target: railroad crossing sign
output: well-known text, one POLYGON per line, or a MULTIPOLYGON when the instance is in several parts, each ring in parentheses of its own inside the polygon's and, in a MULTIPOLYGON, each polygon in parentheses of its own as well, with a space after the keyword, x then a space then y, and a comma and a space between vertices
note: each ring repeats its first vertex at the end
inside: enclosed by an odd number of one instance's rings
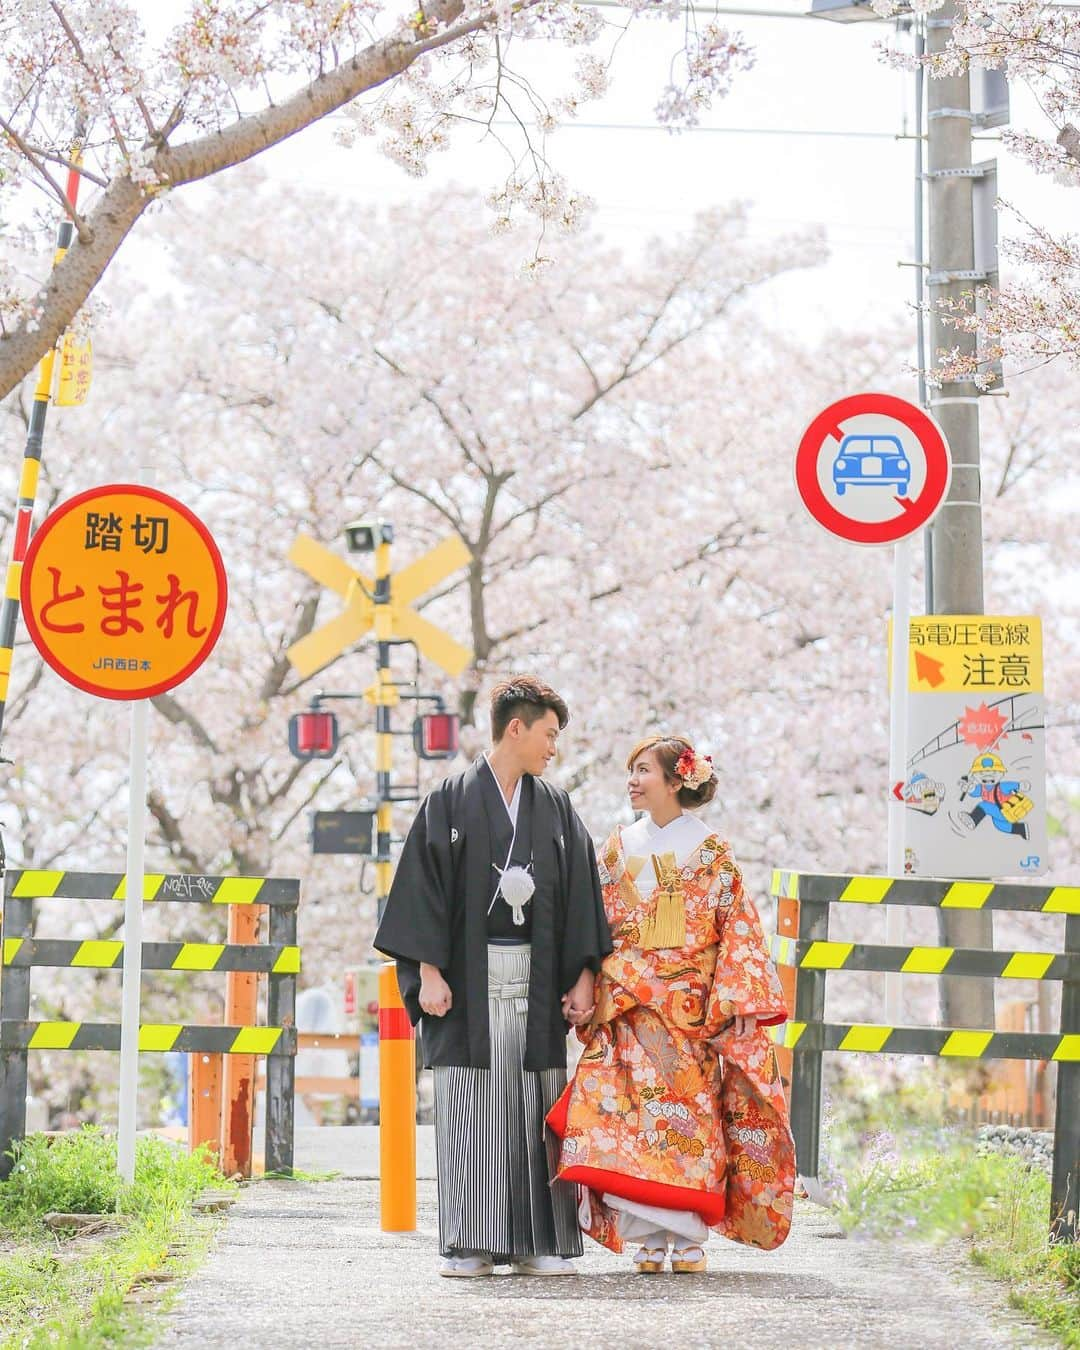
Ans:
POLYGON ((207 528, 185 505, 155 488, 113 483, 90 489, 61 504, 40 526, 29 547, 21 577, 21 602, 29 635, 45 660, 66 682, 99 697, 121 700, 145 700, 174 687, 190 676, 211 653, 223 626, 227 603, 226 576, 220 553, 207 528))
POLYGON ((816 521, 840 539, 861 544, 892 544, 928 524, 945 499, 951 478, 951 458, 946 440, 938 424, 918 406, 891 395, 869 393, 848 397, 829 406, 814 419, 800 441, 795 462, 796 485, 805 506, 816 521))
POLYGON ((332 551, 309 537, 300 535, 289 550, 288 559, 315 580, 341 596, 346 602, 342 613, 290 647, 286 657, 301 676, 308 677, 334 660, 376 625, 377 609, 390 610, 389 631, 377 636, 411 640, 427 658, 455 677, 463 673, 473 658, 473 652, 416 613, 410 606, 420 595, 471 560, 470 551, 458 536, 452 536, 391 577, 389 606, 375 604, 375 579, 358 571, 332 551))

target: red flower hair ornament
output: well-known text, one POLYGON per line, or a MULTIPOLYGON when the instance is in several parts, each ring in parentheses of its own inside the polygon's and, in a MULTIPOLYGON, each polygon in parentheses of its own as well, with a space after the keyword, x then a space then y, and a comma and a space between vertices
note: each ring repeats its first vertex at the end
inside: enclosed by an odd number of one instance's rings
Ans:
POLYGON ((714 771, 712 757, 707 755, 699 756, 693 748, 687 748, 680 756, 675 767, 675 774, 686 788, 697 789, 713 777, 714 771))

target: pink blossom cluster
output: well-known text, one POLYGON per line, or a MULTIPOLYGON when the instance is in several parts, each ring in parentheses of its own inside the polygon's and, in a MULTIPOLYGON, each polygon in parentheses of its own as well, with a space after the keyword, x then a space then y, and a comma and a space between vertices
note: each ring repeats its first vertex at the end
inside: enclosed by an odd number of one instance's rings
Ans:
MULTIPOLYGON (((386 154, 409 175, 422 176, 459 130, 484 131, 507 152, 506 184, 498 198, 501 227, 512 203, 568 229, 577 226, 586 197, 566 187, 546 156, 546 138, 558 123, 604 92, 619 35, 628 21, 681 17, 681 7, 667 1, 627 0, 619 23, 579 0, 429 0, 419 5, 382 0, 188 0, 171 27, 136 0, 0 0, 0 216, 29 214, 42 192, 76 224, 81 251, 48 276, 49 250, 42 239, 38 278, 46 293, 34 313, 20 303, 17 284, 0 275, 0 398, 16 386, 72 320, 142 213, 164 193, 242 163, 327 115, 342 117, 341 139, 376 133, 386 154), (567 88, 540 90, 522 72, 519 57, 530 40, 583 49, 567 88), (75 206, 66 198, 65 175, 76 158, 82 170, 82 193, 75 206)), ((660 100, 664 120, 689 124, 752 60, 744 39, 712 24, 674 37, 677 77, 660 100)))

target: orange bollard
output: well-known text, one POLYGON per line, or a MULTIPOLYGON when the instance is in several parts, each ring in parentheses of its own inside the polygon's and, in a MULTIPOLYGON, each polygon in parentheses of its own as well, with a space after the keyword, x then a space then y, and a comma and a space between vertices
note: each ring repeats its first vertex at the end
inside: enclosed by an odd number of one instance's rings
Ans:
MULTIPOLYGON (((781 896, 777 903, 777 931, 780 937, 794 940, 798 937, 799 914, 799 901, 781 896)), ((797 971, 794 966, 780 965, 778 971, 789 1018, 794 1018, 797 971)), ((790 1090, 793 1054, 791 1050, 778 1045, 774 1047, 782 1082, 790 1095, 790 1090)))
POLYGON ((188 1128, 189 1148, 191 1152, 205 1143, 216 1156, 220 1153, 222 1084, 222 1055, 218 1053, 190 1053, 189 1058, 189 1099, 188 1128))
MULTIPOLYGON (((225 1176, 251 1177, 256 1057, 247 1053, 225 1056, 223 1103, 221 1123, 221 1166, 225 1176)), ((239 1026, 253 1026, 257 1020, 258 974, 243 972, 227 972, 226 980, 225 1024, 239 1026)), ((228 910, 228 944, 253 944, 257 942, 262 905, 231 905, 228 910)))
POLYGON ((401 998, 394 963, 385 963, 379 972, 380 1177, 381 1229, 386 1232, 414 1231, 416 1227, 416 1084, 414 1032, 401 998))

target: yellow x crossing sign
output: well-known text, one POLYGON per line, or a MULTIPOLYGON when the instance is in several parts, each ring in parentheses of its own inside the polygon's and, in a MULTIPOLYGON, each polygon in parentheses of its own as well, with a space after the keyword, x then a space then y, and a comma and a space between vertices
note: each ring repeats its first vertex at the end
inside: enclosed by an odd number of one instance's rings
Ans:
POLYGON ((455 677, 464 672, 474 653, 411 609, 412 602, 452 572, 469 562, 472 554, 458 536, 452 536, 391 577, 389 605, 375 604, 375 579, 355 570, 351 565, 316 540, 300 534, 291 547, 287 558, 295 565, 346 601, 342 613, 288 648, 287 658, 302 677, 310 676, 343 653, 374 626, 378 637, 412 640, 424 656, 455 677))

